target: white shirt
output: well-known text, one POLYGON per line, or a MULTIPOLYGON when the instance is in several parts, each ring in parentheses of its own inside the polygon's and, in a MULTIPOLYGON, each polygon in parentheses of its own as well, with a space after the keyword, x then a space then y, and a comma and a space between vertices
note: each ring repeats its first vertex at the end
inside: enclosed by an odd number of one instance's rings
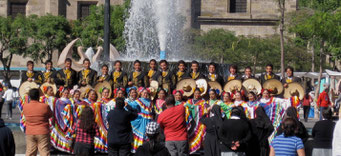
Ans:
POLYGON ((9 90, 6 90, 4 96, 3 94, 3 98, 6 100, 4 101, 13 101, 16 96, 15 94, 17 94, 11 89, 7 89, 9 90))
POLYGON ((332 151, 332 155, 335 156, 340 156, 341 154, 341 141, 340 143, 341 135, 341 123, 339 120, 336 124, 334 131, 333 137, 333 141, 332 146, 333 147, 332 151))

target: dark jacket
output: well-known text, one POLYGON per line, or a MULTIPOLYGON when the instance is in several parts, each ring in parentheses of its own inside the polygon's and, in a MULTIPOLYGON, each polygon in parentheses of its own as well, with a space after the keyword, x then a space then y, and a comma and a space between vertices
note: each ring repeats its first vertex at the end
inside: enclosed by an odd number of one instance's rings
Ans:
POLYGON ((81 85, 83 80, 84 81, 85 81, 87 85, 94 86, 97 82, 97 71, 94 70, 90 68, 89 71, 90 69, 89 75, 88 73, 87 77, 83 76, 83 73, 84 69, 78 72, 78 80, 79 78, 78 82, 79 86, 83 86, 81 85))
POLYGON ((8 127, 6 127, 3 119, 0 119, 0 155, 5 156, 14 156, 15 154, 15 144, 12 132, 11 131, 8 127))
POLYGON ((107 120, 109 125, 107 137, 108 139, 108 146, 123 145, 131 143, 133 140, 132 130, 131 125, 131 121, 136 119, 138 115, 137 112, 128 105, 126 107, 128 110, 116 108, 108 113, 107 120))
POLYGON ((219 130, 218 137, 219 135, 220 142, 221 140, 220 145, 222 152, 233 152, 230 147, 232 146, 232 142, 239 141, 240 145, 240 147, 234 152, 246 152, 247 148, 247 146, 251 138, 251 129, 249 125, 248 121, 247 121, 243 119, 226 119, 228 120, 224 120, 222 126, 219 130))
POLYGON ((168 150, 165 146, 160 143, 156 143, 154 146, 154 148, 150 148, 150 144, 149 142, 145 142, 143 145, 138 148, 135 154, 135 156, 170 156, 170 154, 168 150))
POLYGON ((224 84, 224 79, 221 75, 217 74, 215 74, 215 78, 214 80, 210 74, 208 74, 205 76, 208 82, 217 82, 221 85, 223 86, 224 84))
POLYGON ((38 84, 40 84, 44 81, 43 80, 41 72, 37 71, 33 71, 33 74, 31 75, 26 71, 24 72, 22 72, 21 77, 21 84, 27 81, 29 77, 30 78, 34 79, 33 83, 34 82, 38 84))
POLYGON ((55 81, 55 82, 57 85, 58 86, 63 86, 69 89, 73 89, 71 88, 78 83, 78 81, 77 72, 71 68, 70 70, 71 72, 71 76, 69 80, 67 80, 67 78, 65 74, 64 69, 61 69, 56 72, 55 81))
POLYGON ((335 122, 334 122, 331 120, 324 120, 320 121, 317 121, 312 130, 312 135, 314 139, 314 148, 318 148, 331 149, 332 147, 333 133, 335 126, 335 122))
MULTIPOLYGON (((302 80, 298 77, 294 77, 293 75, 292 80, 291 82, 295 82, 300 83, 301 81, 302 80)), ((288 83, 285 81, 289 78, 287 77, 286 77, 281 80, 282 84, 288 83)))
MULTIPOLYGON (((266 80, 268 80, 267 76, 266 78, 266 73, 265 73, 261 74, 261 76, 259 78, 259 79, 262 85, 266 80)), ((273 73, 271 75, 273 80, 274 79, 280 80, 280 77, 277 75, 273 73)))

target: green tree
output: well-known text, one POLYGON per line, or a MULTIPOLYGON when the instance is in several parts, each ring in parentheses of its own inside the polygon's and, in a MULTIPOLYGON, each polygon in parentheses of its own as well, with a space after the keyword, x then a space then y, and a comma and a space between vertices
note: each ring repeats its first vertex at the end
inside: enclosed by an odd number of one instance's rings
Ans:
POLYGON ((11 77, 10 73, 10 69, 13 57, 13 55, 17 54, 18 55, 22 55, 27 53, 28 29, 26 24, 28 19, 24 16, 19 15, 14 20, 10 17, 4 18, 6 17, 0 17, 0 60, 4 68, 3 74, 4 78, 4 82, 6 82, 10 84, 10 81, 9 81, 11 77))
POLYGON ((28 23, 30 30, 29 36, 32 42, 27 50, 31 53, 24 54, 25 57, 29 56, 35 61, 39 60, 40 62, 44 63, 45 59, 51 60, 54 51, 57 50, 61 51, 65 47, 69 40, 68 35, 70 34, 71 30, 69 23, 64 17, 60 16, 55 16, 48 14, 49 15, 39 17, 35 15, 29 17, 29 21, 28 23))

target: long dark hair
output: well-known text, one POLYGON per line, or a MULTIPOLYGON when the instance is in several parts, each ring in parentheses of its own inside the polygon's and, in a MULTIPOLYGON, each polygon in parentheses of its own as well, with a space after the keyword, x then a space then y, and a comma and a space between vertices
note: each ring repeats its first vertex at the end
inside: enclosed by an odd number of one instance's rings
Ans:
POLYGON ((156 145, 160 142, 159 133, 155 133, 157 134, 147 134, 147 136, 149 139, 148 143, 149 145, 149 150, 152 154, 153 153, 157 152, 157 148, 156 145))
POLYGON ((285 119, 282 126, 284 134, 285 137, 294 136, 295 136, 295 133, 297 129, 297 125, 294 119, 290 117, 289 117, 285 119))
POLYGON ((88 106, 87 106, 85 107, 84 107, 81 113, 79 127, 84 130, 86 131, 90 131, 95 125, 96 124, 95 122, 94 113, 92 109, 88 106))

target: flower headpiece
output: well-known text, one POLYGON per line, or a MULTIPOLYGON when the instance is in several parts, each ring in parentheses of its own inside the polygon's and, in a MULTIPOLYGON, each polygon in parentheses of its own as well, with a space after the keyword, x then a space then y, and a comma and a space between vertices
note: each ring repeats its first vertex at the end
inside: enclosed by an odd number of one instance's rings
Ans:
POLYGON ((116 99, 118 91, 122 91, 125 92, 125 89, 123 88, 116 88, 114 91, 114 96, 116 99))
POLYGON ((210 88, 208 92, 213 91, 218 95, 220 94, 220 90, 219 89, 215 89, 211 88, 211 90, 210 88))
POLYGON ((149 94, 150 92, 149 88, 139 87, 138 90, 139 95, 140 94, 145 90, 147 90, 149 94))
POLYGON ((184 91, 182 90, 173 90, 172 94, 174 95, 178 92, 182 93, 180 94, 183 95, 184 93, 184 91))

